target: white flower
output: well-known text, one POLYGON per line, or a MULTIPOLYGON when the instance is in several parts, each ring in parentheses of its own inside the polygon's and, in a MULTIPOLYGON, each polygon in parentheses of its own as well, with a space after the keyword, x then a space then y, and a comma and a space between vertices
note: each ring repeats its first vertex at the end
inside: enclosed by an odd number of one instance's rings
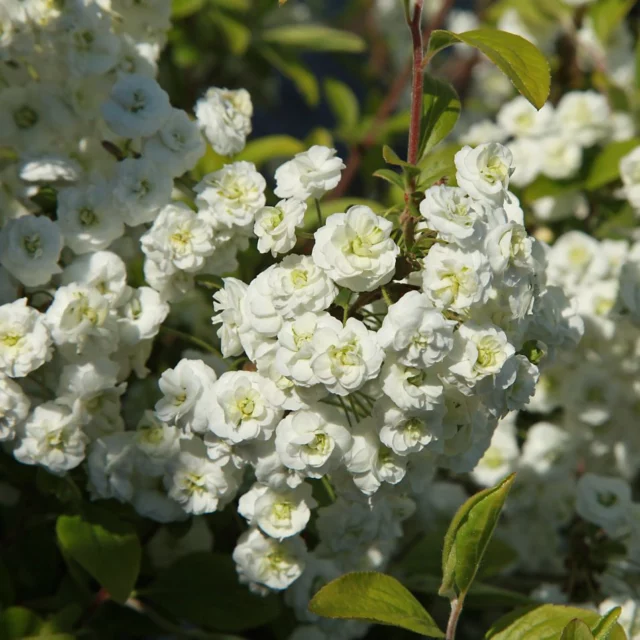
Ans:
POLYGON ((455 154, 456 178, 459 185, 468 195, 477 200, 488 200, 500 205, 504 199, 508 199, 507 192, 510 177, 514 170, 512 155, 508 148, 498 143, 489 143, 473 148, 466 146, 455 154))
POLYGON ((393 226, 391 222, 375 214, 368 206, 356 205, 343 214, 334 214, 328 217, 325 225, 315 232, 315 243, 312 253, 314 262, 327 272, 328 276, 338 284, 349 288, 354 291, 370 291, 389 282, 395 271, 395 264, 399 249, 390 236, 393 226))
POLYGON ((555 180, 559 180, 568 179, 576 175, 582 164, 583 154, 581 146, 576 143, 574 139, 567 136, 563 133, 560 135, 546 137, 542 142, 539 150, 542 154, 540 160, 540 171, 546 176, 555 180))
POLYGON ((264 440, 269 439, 282 416, 280 406, 283 396, 272 381, 254 372, 234 372, 225 372, 215 384, 210 395, 211 403, 207 413, 209 421, 208 429, 215 434, 234 443, 256 439, 264 440))
POLYGON ((442 438, 442 411, 436 411, 427 412, 421 411, 405 411, 401 409, 390 399, 382 399, 377 402, 374 408, 374 414, 381 427, 379 435, 380 441, 398 455, 403 456, 421 451, 429 444, 442 438))
POLYGON ((456 311, 464 312, 473 305, 483 304, 487 301, 490 291, 491 273, 488 261, 479 251, 464 252, 447 246, 433 245, 424 261, 423 280, 423 289, 436 307, 456 311))
POLYGON ((454 363, 450 366, 450 370, 454 375, 459 376, 472 384, 488 376, 499 374, 506 361, 515 353, 515 349, 508 341, 506 334, 499 328, 493 325, 479 325, 469 322, 460 326, 454 337, 454 349, 450 356, 454 363))
POLYGON ((117 326, 106 298, 95 289, 78 284, 72 284, 58 288, 53 301, 45 315, 45 321, 57 346, 68 345, 73 346, 76 354, 83 354, 87 357, 98 354, 107 354, 117 350, 117 326))
POLYGON ((573 471, 576 455, 574 442, 565 429, 548 422, 538 422, 527 430, 527 438, 523 446, 520 464, 523 469, 531 469, 540 476, 549 478, 555 475, 562 478, 568 473, 573 471))
POLYGON ((46 402, 35 408, 24 424, 22 430, 17 439, 17 446, 13 452, 14 457, 20 462, 24 464, 45 466, 51 473, 61 475, 77 466, 84 460, 87 437, 82 431, 78 412, 64 404, 56 402, 46 402))
POLYGON ((607 534, 614 537, 620 534, 622 528, 628 524, 631 506, 631 488, 627 482, 619 478, 601 476, 588 472, 580 477, 577 484, 576 511, 582 518, 603 528, 607 534))
POLYGON ((253 163, 241 161, 226 165, 217 171, 207 175, 193 188, 197 195, 196 202, 200 216, 205 218, 214 229, 227 230, 232 229, 241 231, 247 235, 251 233, 256 215, 265 204, 266 200, 264 193, 266 186, 266 182, 253 163))
POLYGON ((177 428, 160 421, 151 411, 147 409, 136 427, 135 438, 135 445, 138 453, 137 460, 137 470, 148 476, 159 477, 163 475, 168 465, 172 463, 180 451, 180 433, 177 428))
POLYGON ((329 473, 339 465, 351 446, 352 440, 350 433, 344 425, 344 420, 339 412, 329 406, 315 405, 313 409, 296 411, 285 417, 277 426, 275 442, 276 450, 283 464, 289 468, 302 472, 306 477, 319 478, 329 473))
POLYGON ((51 339, 43 314, 28 306, 26 297, 11 303, 0 306, 0 372, 12 378, 17 377, 23 377, 41 366, 50 359, 52 354, 51 339))
POLYGON ((196 515, 214 512, 221 508, 233 498, 238 488, 238 479, 234 471, 230 466, 222 467, 208 458, 206 454, 206 449, 202 441, 197 437, 190 440, 180 440, 180 452, 170 464, 164 479, 169 497, 176 501, 186 512, 196 515))
POLYGON ((585 147, 589 147, 602 140, 608 135, 611 112, 606 96, 590 89, 589 91, 574 91, 566 93, 560 100, 556 108, 556 122, 558 129, 566 137, 585 147))
POLYGON ((80 187, 68 187, 60 190, 58 194, 57 207, 57 218, 66 243, 77 255, 105 249, 116 239, 123 235, 124 227, 119 210, 114 207, 111 199, 111 195, 105 183, 101 182, 80 187))
POLYGON ((118 328, 121 345, 133 345, 143 340, 151 339, 157 335, 161 326, 170 311, 170 305, 163 301, 156 290, 144 286, 132 290, 131 295, 125 304, 121 307, 118 319, 118 328))
POLYGON ((357 424, 352 431, 353 443, 351 448, 345 457, 345 464, 348 470, 353 476, 355 485, 368 496, 374 494, 383 482, 395 485, 405 477, 407 461, 405 457, 399 456, 386 446, 382 445, 378 437, 374 419, 368 418, 357 424))
POLYGON ((251 120, 253 109, 249 93, 243 89, 234 91, 224 88, 210 87, 204 97, 195 104, 195 114, 199 124, 216 153, 225 156, 233 155, 239 152, 244 148, 247 136, 251 131, 251 120))
POLYGON ((368 330, 364 324, 355 318, 349 318, 344 326, 338 321, 332 318, 327 318, 327 324, 316 329, 311 340, 311 348, 314 353, 311 363, 312 370, 319 382, 325 385, 328 391, 337 395, 344 396, 360 388, 369 380, 374 378, 378 375, 385 354, 377 343, 374 333, 368 330), (330 319, 335 321, 329 324, 330 319))
POLYGON ((424 198, 420 204, 420 212, 425 219, 428 228, 438 232, 438 236, 445 241, 464 246, 474 240, 478 230, 477 222, 479 217, 478 212, 473 206, 474 202, 459 188, 437 185, 426 190, 424 198))
POLYGON ((515 424, 515 420, 508 417, 499 423, 492 437, 490 446, 476 467, 471 474, 473 480, 483 487, 491 487, 516 469, 520 453, 517 442, 515 424))
POLYGON ((505 284, 513 285, 521 278, 533 271, 535 264, 533 254, 533 247, 535 240, 529 236, 524 226, 513 222, 509 222, 496 227, 489 232, 485 240, 485 248, 492 268, 495 273, 502 275, 502 279, 505 284))
POLYGON ((172 111, 168 95, 158 84, 154 79, 138 74, 122 75, 112 87, 109 99, 103 104, 101 109, 102 115, 110 129, 120 136, 126 138, 147 137, 152 135, 158 131, 170 116, 172 111))
POLYGON ((383 392, 397 405, 405 411, 418 411, 433 414, 430 419, 437 422, 437 414, 442 414, 443 406, 443 388, 442 384, 433 371, 427 369, 412 367, 401 364, 391 357, 387 357, 384 363, 380 377, 383 392))
POLYGON ((131 431, 123 431, 105 436, 92 443, 87 460, 87 466, 89 478, 89 489, 93 497, 97 497, 105 499, 114 498, 122 502, 130 501, 133 497, 134 489, 132 481, 133 466, 135 462, 135 448, 134 444, 135 432, 131 431))
POLYGON ((257 483, 239 499, 238 513, 245 518, 250 526, 256 525, 267 535, 280 540, 293 536, 303 531, 310 519, 311 509, 317 507, 317 502, 311 497, 311 486, 303 483, 294 489, 286 491, 276 491, 267 485, 257 483))
POLYGON ((144 146, 144 156, 152 159, 155 164, 163 168, 173 176, 179 176, 194 167, 199 159, 204 155, 206 147, 197 123, 192 121, 184 111, 179 109, 173 109, 169 118, 154 136, 146 140, 144 146))
POLYGON ((338 292, 337 288, 326 273, 316 265, 312 257, 299 255, 289 255, 276 265, 263 273, 269 273, 268 279, 265 275, 265 284, 269 289, 271 305, 283 318, 290 319, 308 311, 317 313, 326 309, 331 305, 338 292))
POLYGON ((135 226, 145 223, 153 222, 161 208, 170 203, 173 184, 172 175, 167 168, 156 160, 144 157, 140 158, 127 158, 118 163, 115 175, 111 186, 114 202, 125 224, 135 226))
POLYGON ((275 173, 276 185, 275 194, 280 198, 295 198, 302 201, 312 198, 319 199, 327 192, 335 188, 340 181, 341 171, 345 166, 340 158, 336 156, 336 150, 317 145, 312 147, 307 151, 299 153, 291 160, 280 166, 275 173))
POLYGON ((212 317, 212 323, 221 325, 217 333, 221 341, 222 354, 225 358, 240 355, 243 351, 238 331, 243 322, 242 307, 242 302, 246 294, 248 287, 245 283, 235 278, 224 278, 224 287, 216 292, 213 296, 214 304, 214 311, 218 313, 212 317))
POLYGON ((636 211, 640 211, 640 146, 638 146, 620 160, 619 166, 620 170, 620 174, 623 184, 624 195, 636 211))
POLYGON ((29 412, 30 404, 29 398, 25 395, 20 386, 15 382, 0 372, 0 442, 4 442, 13 439, 15 435, 17 427, 25 420, 29 412))
POLYGON ((453 329, 456 325, 455 321, 446 320, 441 312, 435 309, 427 296, 416 291, 410 291, 389 307, 381 328, 377 333, 378 343, 386 350, 394 351, 398 360, 405 365, 416 367, 428 367, 442 360, 453 347, 453 329))
POLYGON ((165 422, 174 423, 186 431, 205 432, 208 422, 209 398, 213 392, 213 386, 217 379, 216 373, 201 360, 193 360, 183 359, 172 369, 166 369, 161 376, 158 384, 164 396, 155 404, 155 410, 159 418, 165 422))
POLYGON ((539 137, 548 135, 553 125, 554 111, 553 106, 547 102, 539 111, 523 96, 518 96, 509 102, 503 105, 497 115, 497 121, 500 127, 510 135, 517 137, 539 137))
POLYGON ((279 253, 285 253, 294 248, 297 239, 295 229, 302 224, 306 208, 306 202, 291 198, 286 200, 282 200, 274 207, 264 207, 257 212, 254 232, 258 239, 258 250, 262 253, 270 252, 274 257, 279 253))
POLYGON ((57 223, 44 216, 37 216, 25 215, 8 221, 0 231, 0 264, 16 278, 29 287, 46 284, 53 275, 61 272, 58 262, 63 243, 63 239, 57 223))
POLYGON ((142 236, 140 241, 142 249, 149 259, 161 266, 170 272, 177 269, 192 272, 200 270, 204 264, 206 258, 214 252, 213 237, 213 232, 203 219, 181 202, 165 206, 156 219, 151 229, 142 236))
POLYGON ((233 552, 233 557, 241 582, 258 586, 264 586, 274 590, 282 590, 287 588, 301 575, 304 570, 307 551, 304 543, 300 537, 289 538, 280 542, 273 538, 266 537, 256 528, 252 528, 241 535, 233 552))

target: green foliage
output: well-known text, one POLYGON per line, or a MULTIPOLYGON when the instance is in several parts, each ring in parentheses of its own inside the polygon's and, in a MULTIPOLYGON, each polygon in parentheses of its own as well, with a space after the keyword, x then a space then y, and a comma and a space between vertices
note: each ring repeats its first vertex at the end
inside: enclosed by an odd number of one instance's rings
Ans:
POLYGON ((549 65, 543 54, 533 45, 522 37, 509 33, 492 29, 481 29, 457 34, 444 30, 436 30, 431 35, 426 55, 428 59, 445 48, 457 43, 463 43, 476 48, 484 54, 508 77, 520 93, 539 109, 545 104, 550 91, 550 74, 549 65))
POLYGON ((588 14, 592 21, 594 30, 602 43, 606 45, 610 40, 614 32, 635 5, 637 0, 599 0, 588 7, 588 14))
POLYGON ((620 170, 619 165, 621 159, 640 144, 640 138, 633 138, 628 140, 617 142, 612 142, 605 146, 596 157, 590 168, 585 185, 587 189, 592 191, 600 188, 620 178, 620 170))
POLYGON ((431 638, 443 638, 444 634, 415 597, 393 577, 376 572, 355 572, 344 575, 321 588, 312 599, 309 608, 315 614, 332 618, 361 620, 399 627, 431 638))
POLYGON ((244 149, 240 153, 235 156, 234 160, 242 160, 252 162, 259 167, 272 160, 279 159, 279 160, 288 159, 292 156, 305 150, 307 146, 301 141, 286 135, 274 135, 272 136, 267 136, 248 142, 244 149))
POLYGON ((256 596, 249 591, 246 586, 239 583, 234 563, 230 556, 216 553, 199 552, 184 556, 162 572, 150 586, 140 591, 141 596, 175 616, 218 631, 238 632, 260 626, 276 618, 280 612, 279 601, 275 595, 264 597, 256 596))
POLYGON ((128 599, 134 587, 140 570, 141 552, 140 542, 136 534, 129 526, 110 517, 107 521, 88 521, 79 516, 62 516, 57 519, 56 530, 58 544, 65 557, 76 562, 86 571, 106 590, 115 601, 123 603, 128 599))
POLYGON ((421 127, 422 135, 419 156, 427 154, 452 131, 460 115, 461 104, 456 91, 450 84, 427 75, 424 80, 424 114, 421 127))
MULTIPOLYGON (((430 153, 421 159, 418 165, 421 171, 418 177, 417 184, 417 189, 425 189, 445 177, 455 177, 456 170, 454 162, 455 155, 461 147, 457 144, 450 144, 440 146, 430 153)), ((451 179, 448 184, 452 184, 451 179)))
POLYGON ((515 478, 513 473, 495 486, 480 492, 469 499, 462 505, 454 517, 445 537, 442 562, 443 578, 440 594, 450 598, 464 598, 476 575, 497 523, 508 493, 515 478))
POLYGON ((310 107, 318 104, 320 96, 320 89, 316 78, 313 73, 306 68, 295 55, 290 54, 288 55, 278 52, 271 47, 263 46, 260 50, 262 54, 268 61, 274 67, 293 82, 310 107))
POLYGON ((358 123, 360 112, 359 104, 357 98, 351 89, 344 83, 334 79, 327 79, 324 83, 324 91, 329 105, 337 121, 337 127, 342 136, 346 138, 351 138, 358 123))
MULTIPOLYGON (((601 618, 595 612, 567 606, 544 604, 517 610, 505 616, 494 623, 485 636, 485 640, 558 640, 566 626, 574 619, 582 621, 592 630, 598 627, 601 618)), ((620 626, 616 623, 609 628, 607 640, 626 640, 626 635, 620 626)))
POLYGON ((268 43, 302 50, 321 51, 328 51, 348 53, 358 53, 364 51, 366 47, 365 41, 355 33, 341 30, 321 25, 302 24, 273 27, 262 32, 262 40, 268 43))
POLYGON ((613 636, 614 631, 617 626, 617 621, 622 611, 621 607, 615 607, 600 619, 596 625, 592 629, 595 640, 610 640, 613 636))
POLYGON ((55 622, 45 622, 39 616, 29 609, 18 606, 5 609, 0 615, 0 640, 27 640, 31 638, 39 638, 43 640, 73 640, 74 636, 63 632, 55 622))
POLYGON ((376 171, 373 175, 386 181, 404 190, 405 186, 403 178, 401 174, 392 170, 388 169, 381 169, 376 171))
POLYGON ((578 618, 571 620, 563 630, 560 640, 594 640, 594 637, 588 625, 583 621, 578 618))

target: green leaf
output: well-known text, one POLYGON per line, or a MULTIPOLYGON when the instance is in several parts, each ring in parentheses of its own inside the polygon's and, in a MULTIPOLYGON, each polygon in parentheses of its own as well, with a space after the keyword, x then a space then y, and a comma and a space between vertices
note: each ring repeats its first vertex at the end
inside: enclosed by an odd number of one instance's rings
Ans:
POLYGON ((584 180, 577 178, 566 180, 553 180, 545 176, 539 176, 532 184, 525 188, 522 197, 523 201, 527 203, 531 203, 541 198, 549 196, 556 197, 578 191, 584 188, 584 180))
POLYGON ((304 140, 305 147, 309 148, 314 145, 318 145, 330 147, 334 147, 334 142, 333 137, 330 131, 321 127, 316 127, 306 137, 304 140))
POLYGON ((216 11, 213 16, 216 23, 219 28, 223 33, 228 47, 232 54, 239 56, 244 54, 247 50, 251 40, 251 30, 244 24, 222 12, 216 11))
POLYGON ((204 6, 204 0, 172 0, 171 7, 172 18, 175 19, 185 18, 199 11, 204 6))
POLYGON ((246 13, 251 8, 252 4, 252 0, 207 0, 212 4, 229 11, 240 13, 246 13))
POLYGON ((366 43, 361 37, 354 33, 320 25, 306 24, 298 24, 273 27, 262 32, 262 39, 266 42, 285 47, 291 47, 304 50, 358 53, 366 50, 366 43))
POLYGON ((456 168, 454 162, 455 154, 460 150, 461 146, 457 144, 450 144, 439 147, 422 158, 419 163, 421 170, 417 183, 419 189, 426 189, 445 177, 454 177, 456 173, 456 168))
POLYGON ((443 49, 457 43, 464 43, 476 48, 489 58, 511 81, 519 92, 537 108, 541 109, 549 96, 551 79, 548 61, 536 47, 524 38, 507 32, 487 28, 457 34, 444 30, 434 30, 430 38, 426 55, 428 59, 443 49))
POLYGON ((401 159, 393 149, 387 145, 384 145, 382 151, 383 158, 387 163, 396 166, 409 167, 413 166, 407 162, 401 159))
POLYGON ((616 626, 617 621, 622 611, 621 607, 615 607, 602 617, 592 629, 595 640, 610 640, 612 632, 616 626))
POLYGON ((277 158, 288 158, 298 153, 305 151, 306 147, 303 142, 287 135, 275 135, 268 136, 251 141, 245 147, 234 159, 252 162, 258 166, 277 158))
POLYGON ((324 89, 330 108, 336 119, 338 127, 345 136, 352 134, 358 122, 360 109, 357 98, 351 89, 345 84, 335 79, 330 78, 325 80, 324 85, 324 89))
POLYGON ((420 603, 402 584, 392 577, 381 573, 371 572, 355 572, 346 574, 322 587, 314 596, 309 605, 309 610, 318 615, 331 618, 360 620, 398 627, 434 638, 444 638, 443 633, 420 603))
POLYGON ((604 46, 608 45, 611 38, 615 30, 621 23, 636 3, 637 0, 599 0, 588 7, 588 14, 592 21, 594 30, 600 41, 604 46))
POLYGON ((380 178, 398 187, 404 191, 405 187, 402 175, 392 170, 388 169, 380 169, 373 173, 373 176, 380 178))
MULTIPOLYGON (((600 617, 596 612, 568 606, 544 604, 519 609, 504 616, 494 623, 485 636, 485 640, 558 640, 566 626, 574 619, 582 620, 591 628, 598 624, 600 617)), ((619 624, 615 623, 607 640, 626 640, 626 636, 619 624)))
POLYGON ((424 114, 421 127, 422 137, 419 156, 426 154, 449 134, 456 124, 460 114, 461 104, 456 91, 451 85, 441 80, 426 75, 424 79, 424 114))
POLYGON ((583 621, 578 618, 571 620, 563 630, 560 640, 594 640, 594 637, 588 625, 583 621))
POLYGON ((275 595, 264 597, 253 595, 246 586, 239 583, 234 562, 229 556, 215 553, 199 552, 183 556, 160 574, 155 582, 139 593, 178 618, 219 631, 237 632, 263 625, 276 618, 280 614, 279 601, 275 595))
POLYGON ((612 142, 605 146, 595 158, 589 170, 585 186, 589 190, 596 190, 620 178, 620 160, 635 148, 640 145, 640 138, 633 138, 625 141, 612 142))
POLYGON ((450 525, 444 540, 443 559, 443 578, 440 594, 448 598, 464 597, 473 581, 498 521, 499 516, 516 474, 512 474, 493 487, 480 492, 470 498, 459 508, 450 525))
POLYGON ((33 612, 23 607, 16 606, 5 609, 0 616, 0 640, 24 640, 24 638, 37 634, 42 622, 40 618, 33 612))
POLYGON ((64 555, 74 560, 94 578, 101 586, 105 588, 116 602, 125 603, 135 585, 140 570, 141 548, 137 535, 130 527, 109 517, 108 522, 103 519, 92 521, 83 520, 81 516, 62 516, 57 519, 56 530, 58 543, 64 555))
POLYGON ((293 55, 283 55, 270 47, 262 46, 260 51, 270 64, 292 81, 309 106, 315 106, 318 104, 320 95, 319 86, 314 74, 310 71, 293 55))

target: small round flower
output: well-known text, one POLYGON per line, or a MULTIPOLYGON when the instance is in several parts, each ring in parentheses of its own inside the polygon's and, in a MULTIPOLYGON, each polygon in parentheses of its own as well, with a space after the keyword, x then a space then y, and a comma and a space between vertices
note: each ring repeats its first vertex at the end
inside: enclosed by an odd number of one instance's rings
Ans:
POLYGON ((315 243, 312 254, 314 262, 325 271, 333 281, 354 291, 370 291, 389 282, 395 272, 395 264, 399 249, 390 236, 393 226, 391 222, 375 214, 368 206, 356 205, 343 214, 334 214, 328 217, 325 225, 315 232, 315 243))
POLYGON ((429 367, 442 360, 453 347, 453 330, 456 325, 455 321, 447 320, 439 310, 435 309, 427 296, 416 291, 410 291, 389 307, 377 336, 379 344, 386 350, 394 351, 399 362, 414 367, 429 367))
POLYGON ((52 276, 61 272, 58 262, 63 243, 63 239, 58 224, 43 216, 37 216, 25 215, 8 221, 0 231, 0 264, 16 278, 25 285, 30 287, 43 285, 49 282, 52 276))
POLYGON ((550 103, 545 104, 539 111, 523 96, 518 96, 501 107, 497 115, 497 123, 509 136, 537 138, 548 135, 554 124, 554 109, 550 103))
POLYGON ((509 179, 514 170, 512 155, 508 148, 498 143, 487 143, 472 149, 468 145, 455 154, 456 178, 459 185, 470 197, 479 200, 488 200, 497 204, 501 204, 505 198, 508 199, 507 192, 509 184, 509 179))
POLYGON ((257 483, 239 499, 238 513, 245 518, 250 526, 256 525, 267 535, 280 540, 293 536, 303 531, 309 521, 312 509, 317 506, 317 502, 312 498, 310 484, 303 483, 294 489, 283 491, 277 491, 267 485, 257 483))
POLYGON ((433 414, 431 419, 436 423, 438 414, 442 415, 443 407, 443 387, 441 382, 432 370, 407 366, 400 363, 392 357, 388 356, 383 365, 380 377, 383 392, 400 408, 409 412, 419 412, 433 414))
POLYGON ((611 115, 611 111, 606 96, 594 91, 572 91, 565 94, 558 103, 556 109, 556 125, 558 129, 566 137, 578 143, 583 147, 589 147, 604 139, 608 135, 611 115))
POLYGON ((478 225, 479 215, 477 210, 473 207, 474 202, 466 194, 462 189, 443 185, 437 185, 426 190, 424 198, 420 204, 420 212, 425 219, 428 228, 438 232, 438 237, 446 241, 462 246, 470 244, 478 233, 478 225))
POLYGON ((306 547, 302 539, 298 537, 288 538, 280 542, 273 538, 264 536, 257 528, 251 528, 239 537, 238 543, 232 554, 241 582, 276 590, 283 590, 290 586, 301 575, 304 570, 307 552, 306 547))
POLYGON ((631 488, 627 482, 619 478, 601 476, 588 472, 581 476, 577 484, 576 511, 582 518, 601 527, 611 536, 617 536, 629 520, 631 505, 631 488))
POLYGON ((207 223, 186 205, 181 203, 176 203, 165 206, 155 220, 152 228, 143 235, 140 240, 142 249, 148 258, 169 272, 176 270, 194 272, 199 270, 203 267, 206 258, 214 253, 213 232, 207 223))
POLYGON ((258 249, 262 254, 270 251, 274 258, 277 254, 289 252, 296 244, 296 236, 295 229, 302 224, 306 208, 306 203, 292 198, 287 200, 282 200, 274 207, 264 207, 257 212, 254 232, 258 239, 258 249))
POLYGON ((158 131, 170 116, 172 110, 168 95, 153 78, 137 74, 128 74, 120 77, 113 86, 108 100, 101 107, 102 116, 111 130, 118 135, 126 138, 149 137, 158 131))
POLYGON ((365 383, 378 375, 385 354, 376 341, 375 334, 367 329, 363 323, 354 318, 349 318, 344 326, 334 318, 327 318, 326 325, 316 330, 311 341, 311 347, 314 353, 311 362, 311 368, 318 381, 326 386, 327 390, 336 395, 345 396, 362 387, 365 383))
POLYGON ((209 430, 219 437, 235 443, 255 439, 264 440, 269 439, 282 416, 281 403, 284 398, 272 381, 255 372, 233 372, 224 372, 215 384, 210 395, 210 405, 207 415, 209 422, 209 430))
POLYGON ((52 352, 51 346, 52 342, 43 315, 35 309, 27 306, 27 299, 23 298, 13 302, 0 306, 0 373, 12 378, 26 376, 32 371, 40 367, 51 358, 52 352))
POLYGON ((266 186, 266 182, 253 163, 241 161, 226 165, 217 171, 206 175, 194 188, 197 195, 196 204, 200 215, 216 230, 232 230, 241 231, 247 235, 251 233, 257 213, 264 207, 266 200, 264 193, 266 186))
POLYGON ((162 299, 156 290, 144 286, 132 290, 131 295, 127 301, 120 309, 120 315, 118 319, 118 328, 121 345, 134 345, 144 340, 149 340, 157 335, 161 325, 169 314, 170 308, 169 304, 162 299))
POLYGON ((179 176, 194 167, 199 159, 204 155, 206 147, 197 123, 192 121, 184 110, 173 109, 169 118, 162 126, 155 135, 146 140, 144 146, 144 156, 152 159, 155 164, 166 169, 171 176, 179 176))
POLYGON ((329 406, 316 405, 311 410, 300 410, 289 414, 277 426, 275 443, 276 451, 286 467, 302 472, 306 477, 320 478, 333 470, 339 465, 351 446, 352 439, 340 413, 329 406))
POLYGON ((239 279, 229 277, 224 279, 224 287, 216 292, 213 296, 214 304, 214 311, 218 313, 212 317, 212 325, 220 324, 217 334, 221 341, 222 354, 225 358, 240 355, 243 350, 238 331, 244 322, 242 312, 242 302, 249 287, 239 279))
POLYGON ((246 138, 251 131, 251 119, 253 112, 253 108, 250 95, 244 88, 234 91, 224 88, 210 87, 202 99, 198 100, 195 106, 195 114, 199 125, 216 153, 225 156, 233 155, 240 152, 245 146, 246 138))
POLYGON ((335 188, 340 181, 342 169, 346 168, 341 159, 336 156, 336 150, 317 145, 312 147, 307 151, 299 153, 291 160, 280 166, 275 173, 276 185, 275 194, 280 198, 294 198, 305 201, 309 198, 320 198, 327 192, 335 188))
POLYGON ((13 439, 16 433, 16 429, 26 418, 29 412, 30 403, 29 399, 18 384, 0 372, 0 442, 5 442, 13 439))

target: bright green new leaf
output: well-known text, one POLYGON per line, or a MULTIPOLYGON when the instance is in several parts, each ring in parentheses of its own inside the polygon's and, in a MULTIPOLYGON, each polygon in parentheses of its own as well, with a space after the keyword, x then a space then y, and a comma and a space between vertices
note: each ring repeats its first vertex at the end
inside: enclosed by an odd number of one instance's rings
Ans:
POLYGON ((187 17, 199 11, 204 6, 204 0, 172 0, 171 7, 172 19, 178 19, 187 17))
POLYGON ((373 176, 384 180, 398 187, 404 191, 405 187, 402 175, 393 170, 387 169, 380 169, 373 173, 373 176))
POLYGON ((292 81, 309 106, 315 106, 319 103, 320 93, 319 86, 315 75, 304 66, 297 57, 290 55, 284 55, 267 46, 263 46, 259 49, 261 53, 271 65, 292 81))
POLYGON ((335 79, 330 78, 325 80, 324 85, 324 90, 329 106, 337 121, 337 126, 345 136, 352 134, 358 123, 360 109, 357 98, 351 89, 345 84, 335 79))
POLYGON ((395 151, 388 145, 384 145, 382 151, 383 158, 387 163, 395 166, 410 167, 411 165, 407 162, 401 159, 395 151))
POLYGON ((341 30, 321 25, 302 24, 272 27, 262 32, 262 39, 266 42, 285 47, 291 47, 304 50, 323 51, 330 51, 350 53, 358 53, 364 51, 366 47, 365 41, 355 33, 341 30))
MULTIPOLYGON (((568 606, 545 604, 522 608, 506 615, 493 624, 485 636, 485 640, 558 640, 566 626, 574 619, 578 619, 586 623, 589 628, 593 628, 598 624, 600 617, 596 612, 568 606)), ((616 623, 611 629, 607 640, 627 640, 626 635, 620 625, 616 623)))
POLYGON ((75 561, 97 581, 100 585, 106 589, 116 602, 125 603, 134 587, 140 570, 141 548, 137 535, 130 527, 110 517, 109 522, 84 520, 81 516, 62 516, 57 519, 56 530, 58 543, 64 555, 75 561))
POLYGON ((332 618, 361 620, 403 628, 433 638, 444 638, 443 633, 420 603, 401 583, 391 576, 375 572, 355 572, 346 574, 322 587, 312 599, 309 605, 310 611, 321 616, 332 618))
POLYGON ((563 630, 560 640, 594 640, 594 637, 588 625, 583 621, 578 618, 571 620, 563 630))
POLYGON ((615 607, 602 617, 595 626, 593 626, 592 630, 595 640, 610 640, 618 619, 622 611, 621 607, 615 607))
POLYGON ((424 85, 423 104, 424 114, 421 127, 422 135, 419 156, 426 154, 449 134, 456 124, 459 117, 461 106, 457 93, 451 85, 439 79, 426 75, 424 79, 424 85))
POLYGON ((498 521, 500 513, 515 477, 512 473, 494 487, 480 492, 468 499, 459 509, 453 519, 445 536, 442 563, 443 578, 440 594, 451 599, 464 596, 469 589, 477 572, 498 521))
POLYGON ((612 142, 605 146, 596 157, 589 170, 585 186, 589 190, 596 190, 620 178, 620 160, 634 149, 640 145, 640 138, 633 138, 628 140, 612 142))
POLYGON ((258 166, 260 166, 271 160, 279 158, 284 158, 288 159, 298 153, 305 151, 306 148, 303 142, 287 135, 275 135, 268 136, 249 142, 245 147, 234 159, 252 162, 258 166))
POLYGON ((606 46, 609 42, 616 29, 626 17, 638 0, 599 0, 588 7, 588 14, 591 19, 595 33, 602 44, 606 46))
POLYGON ((456 43, 464 43, 476 48, 489 58, 511 81, 520 93, 539 109, 544 105, 549 95, 551 78, 548 61, 536 47, 524 38, 510 33, 487 28, 457 34, 444 30, 433 31, 430 38, 426 55, 428 59, 441 50, 456 43))
POLYGON ((217 26, 223 33, 227 44, 232 54, 239 56, 244 54, 248 48, 251 38, 251 31, 246 25, 222 12, 216 11, 212 16, 217 26))
POLYGON ((280 612, 279 602, 276 596, 259 597, 253 594, 243 585, 239 583, 235 565, 231 557, 216 553, 196 552, 182 557, 161 573, 155 582, 149 587, 140 592, 142 596, 163 608, 176 617, 217 631, 238 632, 263 625, 276 618, 280 612))

